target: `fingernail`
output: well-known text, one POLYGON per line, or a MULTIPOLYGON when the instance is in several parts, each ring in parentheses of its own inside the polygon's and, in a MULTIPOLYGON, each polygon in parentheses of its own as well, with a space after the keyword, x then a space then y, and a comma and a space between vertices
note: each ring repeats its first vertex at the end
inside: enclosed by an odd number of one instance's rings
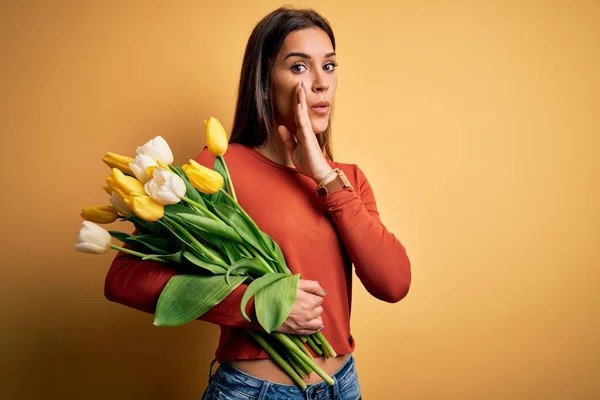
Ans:
POLYGON ((302 80, 301 83, 302 88, 304 88, 304 84, 302 80))
POLYGON ((323 289, 324 295, 327 295, 327 291, 323 289))

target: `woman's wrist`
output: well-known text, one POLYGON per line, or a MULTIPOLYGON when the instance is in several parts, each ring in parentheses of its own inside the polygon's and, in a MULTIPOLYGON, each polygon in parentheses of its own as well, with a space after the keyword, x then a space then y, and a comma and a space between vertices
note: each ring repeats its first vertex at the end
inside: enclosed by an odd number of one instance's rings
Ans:
POLYGON ((333 173, 334 169, 329 166, 327 168, 320 172, 314 175, 312 178, 315 182, 318 185, 323 185, 335 179, 335 173, 333 173))

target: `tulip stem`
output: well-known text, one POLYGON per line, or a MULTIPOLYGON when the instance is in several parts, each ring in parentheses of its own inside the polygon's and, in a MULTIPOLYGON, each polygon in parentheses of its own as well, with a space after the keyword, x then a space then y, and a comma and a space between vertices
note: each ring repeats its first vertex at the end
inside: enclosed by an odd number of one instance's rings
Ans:
POLYGON ((267 341, 263 338, 259 332, 254 332, 248 328, 247 331, 260 345, 271 357, 294 381, 303 390, 307 387, 306 383, 302 379, 289 363, 285 361, 267 341))
POLYGON ((184 228, 171 218, 170 218, 165 215, 163 218, 176 229, 182 234, 199 250, 208 257, 214 261, 219 265, 228 268, 228 267, 223 261, 204 246, 192 235, 184 228))
POLYGON ((272 332, 271 336, 278 340, 282 344, 289 350, 294 353, 315 372, 326 382, 330 385, 334 385, 334 382, 331 376, 330 376, 316 364, 314 360, 308 357, 287 335, 276 332, 272 332))
MULTIPOLYGON (((231 195, 221 188, 220 192, 224 195, 233 203, 235 207, 246 220, 253 226, 255 230, 262 233, 262 232, 255 222, 246 212, 239 204, 231 195)), ((273 253, 269 251, 270 246, 269 245, 264 238, 260 233, 259 238, 264 245, 267 250, 270 254, 269 255, 275 259, 277 257, 273 253)))
POLYGON ((222 221, 219 217, 214 214, 204 206, 184 196, 180 199, 200 209, 200 211, 201 211, 205 213, 214 220, 218 221, 222 221))
MULTIPOLYGON (((126 253, 143 258, 144 257, 148 255, 146 254, 129 249, 119 246, 112 244, 110 246, 111 250, 112 249, 126 253)), ((165 261, 159 260, 156 261, 164 262, 165 261)))
POLYGON ((237 203, 237 197, 234 188, 233 184, 227 165, 223 156, 219 155, 218 157, 220 160, 225 170, 227 177, 227 182, 228 186, 231 191, 231 195, 235 200, 237 203))

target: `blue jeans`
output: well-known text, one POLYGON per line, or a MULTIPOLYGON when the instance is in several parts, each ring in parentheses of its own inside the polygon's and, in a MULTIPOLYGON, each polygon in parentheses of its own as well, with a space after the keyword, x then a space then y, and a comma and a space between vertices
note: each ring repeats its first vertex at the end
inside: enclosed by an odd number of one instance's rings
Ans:
POLYGON ((216 399, 227 400, 318 400, 360 400, 361 396, 359 383, 353 356, 351 354, 344 364, 332 376, 334 380, 334 385, 330 386, 325 382, 311 384, 303 391, 296 385, 279 384, 257 378, 243 372, 228 363, 221 364, 211 379, 208 387, 203 395, 202 400, 212 400, 216 399))

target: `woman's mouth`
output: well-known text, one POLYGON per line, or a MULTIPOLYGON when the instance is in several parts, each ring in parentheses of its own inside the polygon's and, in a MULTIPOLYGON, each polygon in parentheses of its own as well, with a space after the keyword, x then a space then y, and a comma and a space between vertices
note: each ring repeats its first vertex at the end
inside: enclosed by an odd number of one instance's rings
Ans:
POLYGON ((311 107, 314 112, 319 115, 327 115, 329 111, 330 107, 330 103, 328 102, 320 102, 315 104, 311 107))

